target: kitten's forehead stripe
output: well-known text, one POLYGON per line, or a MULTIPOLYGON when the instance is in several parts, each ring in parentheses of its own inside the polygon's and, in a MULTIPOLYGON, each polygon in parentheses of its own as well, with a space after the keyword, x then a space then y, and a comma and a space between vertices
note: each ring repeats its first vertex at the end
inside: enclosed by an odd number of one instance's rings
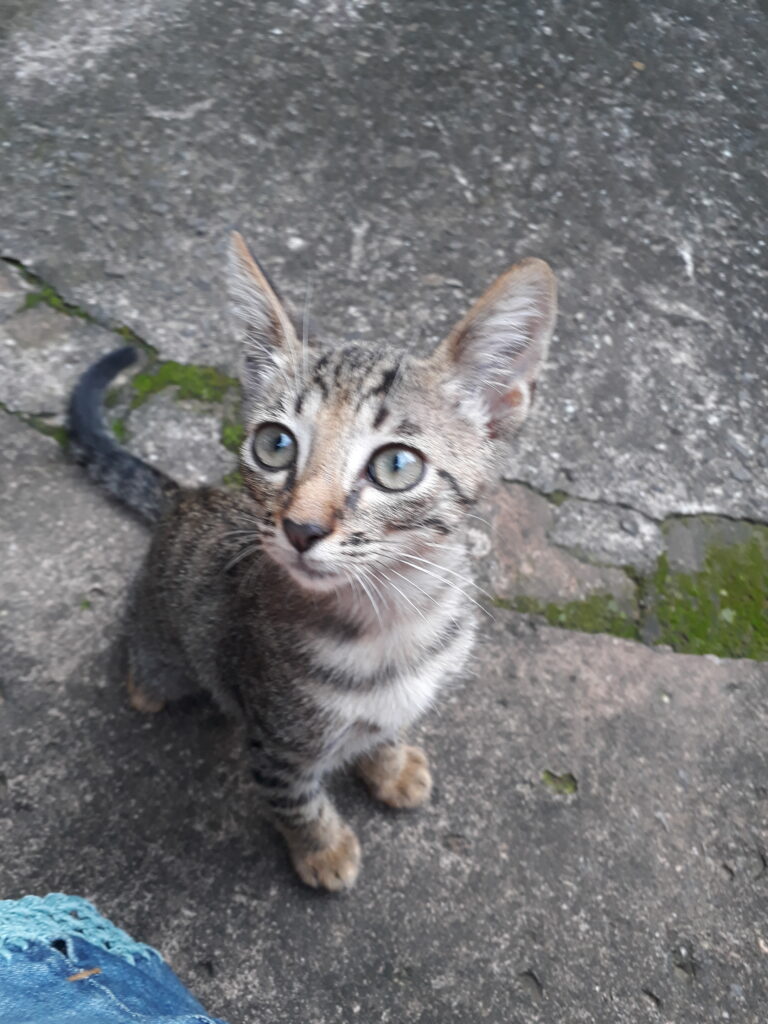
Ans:
POLYGON ((329 391, 328 386, 324 378, 325 369, 330 359, 330 353, 325 353, 318 360, 314 368, 312 379, 312 384, 318 388, 321 392, 323 399, 327 399, 329 391))
POLYGON ((378 429, 386 420, 390 414, 386 406, 382 404, 375 417, 373 423, 373 428, 378 429))
POLYGON ((412 437, 421 435, 423 432, 421 428, 410 420, 404 418, 395 429, 395 434, 407 437, 412 437))
POLYGON ((379 381, 362 395, 359 400, 357 406, 358 411, 368 399, 374 397, 386 397, 392 386, 398 374, 399 366, 387 368, 383 373, 379 381))

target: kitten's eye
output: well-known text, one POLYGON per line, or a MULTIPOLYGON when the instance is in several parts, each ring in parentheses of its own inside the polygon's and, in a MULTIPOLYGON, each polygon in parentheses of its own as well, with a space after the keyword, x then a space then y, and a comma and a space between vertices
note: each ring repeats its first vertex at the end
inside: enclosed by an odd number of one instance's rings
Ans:
POLYGON ((266 423, 259 427, 254 434, 252 448, 254 456, 259 465, 266 469, 275 470, 285 469, 292 465, 296 458, 297 445, 294 437, 288 429, 276 423, 266 423))
POLYGON ((425 463, 423 458, 414 450, 394 445, 383 448, 376 452, 371 459, 367 468, 369 478, 382 489, 389 491, 403 491, 412 487, 420 481, 423 475, 425 463))

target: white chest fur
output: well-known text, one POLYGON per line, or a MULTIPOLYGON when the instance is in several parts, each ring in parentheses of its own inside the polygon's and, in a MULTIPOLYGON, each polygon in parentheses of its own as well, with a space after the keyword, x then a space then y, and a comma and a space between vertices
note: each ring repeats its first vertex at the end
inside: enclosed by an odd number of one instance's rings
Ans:
POLYGON ((433 704, 439 691, 444 684, 462 670, 474 640, 474 623, 469 619, 449 641, 433 650, 434 640, 440 637, 442 624, 413 625, 412 631, 422 635, 396 636, 373 641, 359 640, 316 647, 313 653, 324 669, 343 672, 346 678, 359 680, 359 686, 329 683, 316 684, 313 688, 315 700, 343 726, 359 723, 392 735, 409 726, 433 704), (402 664, 384 680, 374 681, 383 665, 397 664, 399 659, 402 664), (420 646, 422 657, 413 657, 420 646))

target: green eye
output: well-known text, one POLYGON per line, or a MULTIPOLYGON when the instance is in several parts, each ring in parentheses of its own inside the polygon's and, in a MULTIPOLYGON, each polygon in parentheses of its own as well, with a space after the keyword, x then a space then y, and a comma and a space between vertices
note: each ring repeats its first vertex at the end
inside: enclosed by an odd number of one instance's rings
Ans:
POLYGON ((254 456, 258 464, 265 469, 276 470, 286 469, 293 464, 296 458, 297 446, 295 439, 288 429, 276 423, 266 423, 259 427, 254 434, 252 448, 254 456))
POLYGON ((379 487, 388 491, 404 491, 416 485, 422 478, 425 465, 424 458, 411 449, 393 445, 381 449, 374 454, 367 467, 368 477, 379 487))

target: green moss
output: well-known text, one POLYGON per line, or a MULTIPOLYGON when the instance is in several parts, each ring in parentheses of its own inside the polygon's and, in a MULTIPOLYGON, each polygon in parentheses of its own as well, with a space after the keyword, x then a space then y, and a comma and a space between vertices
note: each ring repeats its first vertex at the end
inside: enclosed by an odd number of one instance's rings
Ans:
POLYGON ((576 793, 578 788, 577 780, 574 775, 569 772, 561 774, 557 774, 545 769, 541 777, 543 783, 557 794, 564 795, 571 795, 576 793))
POLYGON ((118 403, 123 393, 123 387, 112 387, 108 389, 104 398, 104 406, 109 409, 115 407, 118 403))
POLYGON ((20 261, 9 258, 3 258, 4 262, 16 267, 26 282, 34 286, 34 290, 26 295, 22 309, 33 309, 42 304, 47 305, 61 313, 87 320, 91 319, 90 315, 81 307, 66 302, 55 289, 44 281, 37 275, 27 269, 20 261))
POLYGON ((768 527, 755 525, 749 528, 749 538, 733 544, 710 544, 706 551, 701 571, 692 573, 674 572, 666 554, 659 558, 655 572, 644 584, 642 595, 644 612, 654 623, 654 640, 681 652, 696 654, 710 653, 725 657, 741 657, 768 661, 768 527))
POLYGON ((582 600, 564 603, 546 602, 527 596, 520 596, 510 599, 496 598, 494 602, 495 606, 544 617, 551 625, 589 633, 606 633, 627 638, 637 638, 639 634, 638 625, 634 618, 622 611, 613 596, 608 594, 593 594, 582 600))
POLYGON ((222 373, 214 367, 182 364, 174 361, 168 361, 136 374, 131 383, 135 393, 131 408, 137 408, 155 394, 169 387, 177 387, 177 399, 195 399, 207 402, 220 402, 229 390, 238 386, 237 380, 222 373))
POLYGON ((659 558, 653 572, 643 575, 633 568, 626 571, 638 588, 639 608, 636 618, 622 610, 612 596, 602 593, 569 603, 545 602, 525 595, 494 599, 494 606, 539 616, 554 626, 590 633, 604 633, 668 646, 677 652, 768 661, 768 526, 730 521, 712 515, 669 520, 664 528, 671 545, 674 531, 679 549, 695 552, 696 563, 702 567, 696 572, 676 571, 666 553, 659 558))
POLYGON ((120 325, 114 328, 115 333, 119 335, 127 341, 127 342, 135 344, 143 348, 146 344, 132 329, 125 325, 120 325))
POLYGON ((245 436, 245 429, 241 424, 233 421, 225 420, 222 425, 221 438, 221 442, 227 449, 236 454, 238 454, 245 436))
POLYGON ((89 319, 88 313, 80 307, 66 302, 61 297, 53 288, 42 283, 37 279, 33 279, 38 286, 37 290, 27 294, 21 309, 32 309, 42 305, 47 305, 63 314, 83 319, 89 319))
POLYGON ((68 433, 65 427, 51 424, 39 416, 10 409, 5 403, 0 402, 0 411, 15 418, 26 425, 46 436, 53 438, 62 448, 66 448, 69 443, 68 433))
POLYGON ((562 506, 565 502, 570 497, 568 493, 562 490, 555 490, 544 495, 548 501, 558 507, 562 506))
POLYGON ((46 305, 65 315, 76 317, 98 325, 112 331, 129 343, 143 350, 150 359, 157 359, 157 350, 142 339, 130 328, 124 325, 105 324, 78 305, 66 302, 56 290, 36 274, 27 269, 20 261, 2 256, 3 261, 18 269, 25 281, 33 286, 34 290, 26 295, 21 309, 32 309, 42 304, 46 305))
POLYGON ((80 602, 80 608, 83 610, 90 610, 92 607, 92 603, 88 598, 83 598, 80 602))
POLYGON ((62 448, 67 448, 69 441, 69 437, 66 428, 48 423, 39 416, 26 414, 19 414, 19 418, 29 426, 30 426, 46 436, 53 438, 62 448))
POLYGON ((113 433, 117 439, 119 441, 123 444, 127 442, 128 437, 126 424, 123 419, 115 419, 112 423, 112 429, 113 433))
POLYGON ((637 622, 630 616, 622 611, 613 596, 604 594, 594 594, 581 601, 570 602, 558 608, 554 606, 547 606, 547 617, 551 624, 590 633, 609 633, 613 635, 628 638, 636 638, 638 634, 637 622))

